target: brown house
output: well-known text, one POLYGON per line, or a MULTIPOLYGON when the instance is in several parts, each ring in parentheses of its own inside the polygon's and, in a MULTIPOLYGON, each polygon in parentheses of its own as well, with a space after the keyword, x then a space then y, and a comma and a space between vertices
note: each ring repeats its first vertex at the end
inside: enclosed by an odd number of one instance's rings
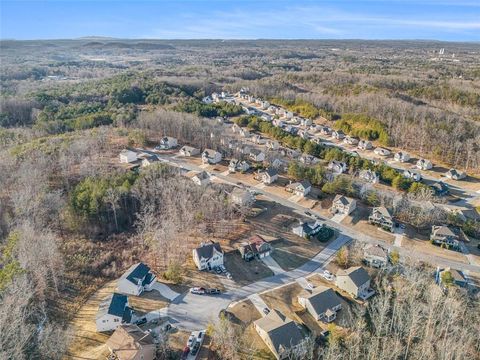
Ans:
POLYGON ((106 344, 112 355, 116 356, 116 359, 121 360, 154 360, 156 357, 156 347, 154 339, 150 333, 142 331, 137 325, 130 324, 119 326, 107 341, 106 344))

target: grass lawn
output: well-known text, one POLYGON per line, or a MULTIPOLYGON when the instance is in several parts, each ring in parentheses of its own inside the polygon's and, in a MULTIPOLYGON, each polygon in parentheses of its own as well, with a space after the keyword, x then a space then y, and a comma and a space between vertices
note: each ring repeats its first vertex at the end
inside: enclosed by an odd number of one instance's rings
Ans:
POLYGON ((261 279, 269 276, 273 276, 274 274, 263 262, 257 259, 247 262, 242 259, 240 254, 237 250, 229 253, 225 254, 224 261, 225 259, 225 265, 227 269, 232 275, 233 279, 237 284, 244 285, 257 281, 261 279))

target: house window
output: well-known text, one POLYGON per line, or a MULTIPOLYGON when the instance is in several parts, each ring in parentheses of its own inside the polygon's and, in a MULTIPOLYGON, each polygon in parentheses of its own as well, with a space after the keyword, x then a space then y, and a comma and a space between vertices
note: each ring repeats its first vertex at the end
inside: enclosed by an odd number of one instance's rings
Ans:
POLYGON ((120 319, 116 318, 115 317, 114 322, 119 322, 119 320, 120 319))

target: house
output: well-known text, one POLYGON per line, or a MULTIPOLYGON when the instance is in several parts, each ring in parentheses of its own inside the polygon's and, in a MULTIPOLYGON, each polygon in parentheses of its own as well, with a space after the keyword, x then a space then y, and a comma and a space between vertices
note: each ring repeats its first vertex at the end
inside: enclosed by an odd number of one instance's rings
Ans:
POLYGON ((238 249, 241 255, 243 260, 249 261, 255 258, 259 258, 260 259, 269 256, 273 250, 270 244, 266 242, 264 238, 258 235, 255 235, 246 241, 241 243, 238 249))
POLYGON ((286 149, 283 153, 288 157, 292 159, 295 159, 299 157, 300 156, 300 152, 294 149, 286 149))
POLYGON ((351 213, 356 207, 356 200, 342 195, 337 194, 339 195, 336 195, 333 201, 331 210, 334 214, 338 213, 347 215, 351 213))
POLYGON ((240 160, 233 158, 235 159, 231 159, 229 163, 229 171, 232 172, 237 172, 235 171, 243 172, 247 172, 250 167, 250 166, 247 161, 240 160))
POLYGON ((436 273, 436 280, 437 284, 446 286, 449 284, 443 284, 444 279, 447 277, 451 279, 453 285, 455 285, 461 287, 465 287, 468 285, 468 281, 463 272, 455 269, 450 269, 452 268, 448 267, 444 269, 437 268, 436 273))
POLYGON ((336 160, 330 161, 327 168, 333 172, 335 174, 341 174, 347 171, 347 165, 345 162, 341 162, 336 160))
POLYGON ((263 162, 265 159, 265 155, 261 150, 255 149, 251 149, 249 154, 249 158, 253 161, 258 162, 263 162))
POLYGON ((356 298, 360 298, 364 300, 373 295, 374 291, 370 287, 370 277, 363 267, 358 266, 356 267, 351 267, 346 270, 340 270, 337 272, 335 282, 336 286, 356 298))
POLYGON ((385 157, 390 155, 390 150, 381 147, 377 147, 376 149, 375 147, 374 153, 380 156, 381 156, 385 157))
POLYGON ((378 183, 380 179, 378 173, 372 170, 362 170, 360 173, 359 177, 364 180, 371 183, 378 183))
POLYGON ((264 112, 261 116, 262 119, 266 121, 271 122, 273 119, 274 118, 270 115, 265 113, 264 112))
POLYGON ((394 159, 395 161, 402 162, 408 162, 410 159, 410 155, 408 153, 401 151, 396 153, 395 152, 394 159))
POLYGON ((117 360, 154 360, 156 357, 156 344, 154 339, 150 332, 141 330, 137 325, 130 324, 128 325, 122 325, 117 328, 109 339, 107 340, 106 345, 110 351, 111 357, 117 360))
POLYGON ((214 101, 213 100, 211 96, 205 96, 207 97, 203 97, 202 102, 206 104, 210 104, 214 101))
POLYGON ((276 169, 278 169, 282 167, 285 167, 285 162, 277 158, 274 159, 274 160, 270 162, 270 166, 276 169))
POLYGON ((249 154, 250 152, 250 147, 241 143, 237 143, 234 148, 234 150, 236 153, 244 155, 245 154, 249 154))
POLYGON ((276 150, 278 149, 280 145, 279 145, 278 141, 274 140, 267 140, 266 143, 266 147, 271 150, 276 150))
POLYGON ((142 160, 142 167, 147 167, 155 163, 157 163, 159 162, 159 158, 155 155, 150 155, 146 157, 142 160))
POLYGON ((355 137, 350 136, 346 136, 343 141, 345 143, 349 145, 355 145, 359 144, 359 139, 355 137))
POLYGON ((357 147, 362 150, 371 150, 373 147, 373 145, 371 141, 365 140, 360 140, 357 147))
POLYGON ((318 221, 317 221, 309 223, 305 222, 300 222, 300 224, 299 225, 292 228, 292 232, 297 235, 304 238, 309 238, 318 234, 322 229, 324 225, 318 221))
POLYGON ((335 320, 337 312, 341 309, 342 306, 340 297, 330 288, 323 286, 318 286, 310 293, 306 295, 298 295, 298 303, 305 308, 317 321, 321 320, 325 322, 331 322, 335 320))
POLYGON ((119 156, 121 164, 122 163, 131 163, 137 161, 138 158, 137 153, 128 149, 125 149, 121 151, 119 156))
POLYGON ((417 172, 418 171, 408 170, 409 169, 405 170, 403 174, 404 176, 405 177, 417 182, 420 181, 421 181, 422 177, 421 173, 417 172))
POLYGON ((187 157, 194 156, 200 154, 200 149, 194 147, 188 146, 183 146, 180 150, 180 154, 183 156, 187 157))
POLYGON ((454 248, 458 248, 460 244, 460 239, 458 235, 454 232, 447 226, 444 225, 440 226, 432 225, 432 231, 430 236, 430 240, 435 244, 440 245, 446 245, 454 248))
POLYGON ((320 132, 322 135, 331 135, 332 133, 332 129, 326 126, 322 126, 324 127, 321 127, 320 132))
POLYGON ((222 154, 217 151, 210 149, 205 149, 202 154, 202 162, 205 164, 215 164, 219 163, 222 159, 222 154))
POLYGON ((230 194, 232 202, 240 206, 247 206, 252 204, 255 200, 255 198, 253 194, 249 191, 241 188, 235 187, 230 194))
POLYGON ((133 309, 129 307, 127 296, 117 293, 112 293, 105 300, 100 303, 96 316, 96 328, 97 332, 102 332, 114 330, 119 326, 123 324, 127 324, 131 322, 133 313, 133 309))
POLYGON ((305 118, 301 118, 300 121, 300 125, 303 126, 308 127, 306 126, 311 126, 313 123, 311 119, 305 118))
POLYGON ((426 159, 419 159, 416 164, 416 167, 419 169, 424 170, 428 170, 432 169, 433 165, 432 162, 426 159))
POLYGON ((273 114, 277 114, 276 113, 278 109, 276 106, 272 105, 270 105, 267 110, 268 111, 273 114))
POLYGON ((234 123, 232 126, 232 132, 236 133, 240 131, 241 129, 241 128, 238 124, 234 123))
POLYGON ((166 150, 174 148, 177 146, 177 139, 172 137, 170 137, 166 136, 168 137, 163 137, 160 141, 159 145, 156 147, 159 149, 166 150))
POLYGON ((192 177, 192 181, 199 186, 202 186, 208 184, 210 181, 210 176, 207 172, 203 171, 202 171, 200 172, 199 172, 192 177))
POLYGON ((294 113, 290 111, 285 111, 285 117, 288 119, 292 119, 294 117, 294 113))
POLYGON ((265 184, 271 184, 275 182, 278 178, 278 171, 272 168, 269 168, 267 169, 261 173, 261 181, 265 184))
POLYGON ((430 187, 435 195, 438 196, 445 196, 449 194, 449 185, 441 181, 439 181, 430 185, 430 187))
POLYGON ((392 232, 394 228, 394 224, 393 217, 389 210, 385 207, 381 206, 382 207, 374 207, 370 216, 369 217, 369 223, 372 224, 379 226, 383 228, 392 232))
POLYGON ((224 264, 224 254, 221 248, 220 244, 213 241, 209 243, 203 243, 197 248, 193 250, 193 260, 199 270, 211 270, 216 267, 220 266, 224 264))
POLYGON ((261 104, 260 105, 263 110, 267 110, 270 106, 270 103, 267 101, 261 101, 261 104))
POLYGON ((245 128, 241 128, 239 131, 240 136, 243 137, 247 138, 250 137, 250 132, 249 130, 245 128))
POLYGON ((284 127, 285 124, 284 121, 283 121, 279 119, 274 119, 272 122, 273 125, 277 127, 281 127, 280 128, 284 127))
POLYGON ((117 288, 120 293, 138 296, 144 291, 151 291, 153 286, 156 281, 156 277, 151 271, 149 267, 143 263, 139 262, 139 263, 132 265, 120 278, 117 283, 117 288))
POLYGON ((260 136, 261 135, 256 134, 252 135, 250 139, 249 140, 253 143, 258 144, 262 144, 266 141, 260 136))
POLYGON ((317 163, 321 160, 316 157, 315 157, 311 155, 305 154, 301 156, 300 155, 299 161, 304 164, 308 165, 312 165, 317 163))
POLYGON ((332 137, 338 140, 342 140, 344 139, 346 135, 345 134, 342 130, 337 130, 339 131, 333 131, 332 133, 332 137))
POLYGON ((275 357, 277 359, 283 359, 288 358, 294 351, 296 356, 302 356, 301 351, 305 348, 304 345, 306 338, 300 329, 300 326, 291 319, 287 317, 278 310, 273 309, 265 316, 255 321, 254 322, 254 328, 275 357))
POLYGON ((306 140, 309 139, 310 135, 307 130, 306 130, 300 129, 302 130, 299 130, 297 134, 298 134, 299 137, 306 140))
POLYGON ((462 171, 459 171, 455 169, 451 169, 446 172, 445 176, 450 179, 457 180, 461 180, 466 178, 467 176, 466 172, 462 171))
POLYGON ((377 268, 385 268, 388 264, 388 250, 379 245, 368 245, 364 250, 364 260, 367 265, 377 268))
POLYGON ((304 180, 300 182, 291 183, 286 186, 286 191, 294 193, 297 196, 301 196, 303 197, 307 195, 311 190, 311 184, 308 180, 304 180))

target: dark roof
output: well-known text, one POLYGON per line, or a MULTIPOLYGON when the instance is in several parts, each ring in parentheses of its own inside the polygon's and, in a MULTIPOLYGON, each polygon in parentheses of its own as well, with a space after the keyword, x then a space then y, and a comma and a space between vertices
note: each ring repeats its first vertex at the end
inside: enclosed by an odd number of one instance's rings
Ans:
POLYGON ((150 162, 158 162, 159 160, 157 156, 155 155, 150 155, 144 159, 150 162))
POLYGON ((214 249, 215 249, 219 252, 223 252, 222 251, 220 244, 212 242, 203 246, 201 246, 195 249, 196 253, 198 254, 199 258, 203 258, 208 259, 212 258, 214 253, 214 249))
POLYGON ((256 326, 264 330, 268 335, 273 346, 278 353, 281 353, 282 349, 288 349, 299 344, 304 340, 304 336, 295 322, 281 313, 280 311, 273 309, 271 312, 261 319, 255 321, 256 326))
POLYGON ((348 276, 357 287, 358 287, 370 280, 370 277, 364 268, 363 268, 359 266, 357 267, 352 267, 346 270, 340 270, 337 276, 340 275, 348 276))
POLYGON ((341 300, 332 289, 327 287, 321 286, 315 288, 312 293, 304 297, 309 301, 311 305, 314 309, 317 315, 324 313, 329 309, 331 309, 341 304, 341 300))
POLYGON ((381 206, 382 207, 374 207, 373 210, 374 212, 378 212, 383 216, 388 218, 392 218, 392 215, 389 210, 385 207, 381 206))
POLYGON ((346 197, 342 195, 336 195, 334 199, 334 202, 340 201, 343 205, 348 205, 352 203, 353 199, 346 197))
POLYGON ((145 277, 149 274, 150 270, 150 268, 146 265, 145 264, 140 262, 131 266, 122 276, 122 278, 124 278, 128 280, 136 285, 138 283, 138 279, 143 281, 145 277))
POLYGON ((269 169, 266 169, 265 173, 269 175, 271 177, 278 175, 278 174, 277 170, 276 170, 272 168, 267 168, 269 169))
POLYGON ((449 185, 441 181, 439 181, 429 186, 438 193, 444 193, 449 191, 449 185))
MULTIPOLYGON (((126 312, 128 300, 127 296, 118 293, 114 293, 110 295, 104 300, 100 304, 97 313, 96 317, 97 319, 103 316, 108 314, 117 316, 123 318, 126 312)), ((130 318, 131 316, 131 310, 130 312, 130 318)), ((128 313, 127 316, 128 318, 128 313)))

